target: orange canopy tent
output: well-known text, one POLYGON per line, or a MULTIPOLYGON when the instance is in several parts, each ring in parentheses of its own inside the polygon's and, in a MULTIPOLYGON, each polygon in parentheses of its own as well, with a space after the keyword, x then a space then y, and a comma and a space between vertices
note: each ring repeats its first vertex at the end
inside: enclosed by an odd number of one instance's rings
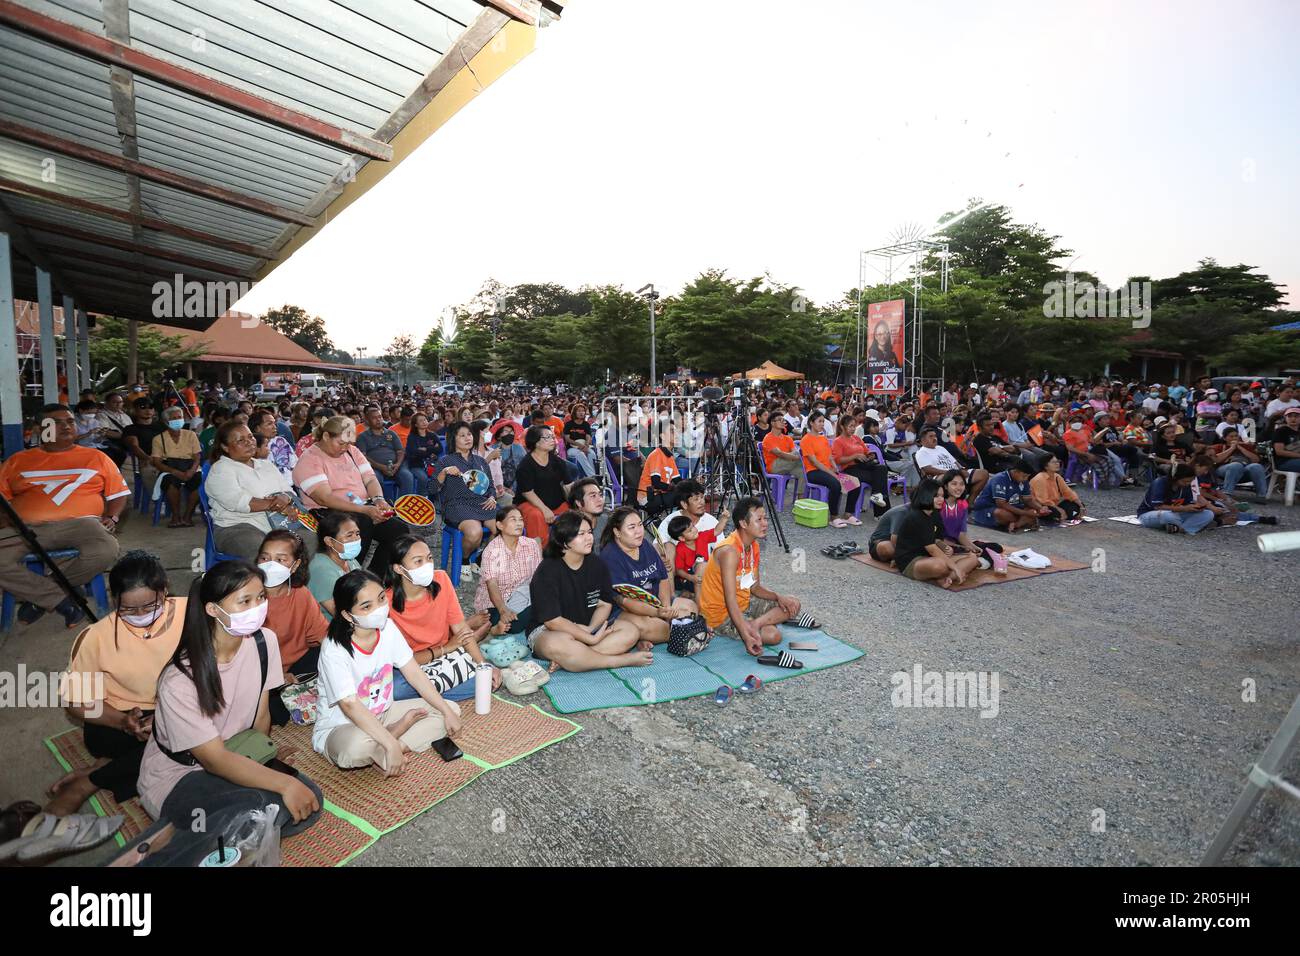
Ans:
POLYGON ((733 378, 760 379, 778 381, 796 380, 805 379, 805 374, 785 369, 768 360, 758 367, 747 371, 742 374, 738 372, 733 378))

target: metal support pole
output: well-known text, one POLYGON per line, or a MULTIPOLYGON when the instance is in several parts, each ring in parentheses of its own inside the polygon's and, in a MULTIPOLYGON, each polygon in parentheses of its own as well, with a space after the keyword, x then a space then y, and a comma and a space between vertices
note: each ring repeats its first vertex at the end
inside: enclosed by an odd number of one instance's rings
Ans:
POLYGON ((3 423, 3 453, 5 458, 22 450, 22 385, 19 374, 17 336, 17 326, 14 320, 14 297, 11 266, 10 241, 8 233, 0 232, 0 318, 0 380, 0 419, 3 423))
POLYGON ((129 387, 135 384, 138 379, 138 322, 133 319, 127 321, 128 343, 126 378, 125 384, 129 387))
POLYGON ((37 282, 40 332, 40 351, 42 375, 43 399, 45 403, 57 403, 59 399, 57 353, 54 331, 53 312, 53 298, 50 274, 38 267, 36 271, 37 282))
POLYGON ((1290 794, 1292 787, 1279 777, 1300 740, 1300 696, 1297 696, 1289 712, 1258 762, 1251 767, 1247 782, 1219 832, 1207 850, 1201 862, 1203 866, 1214 866, 1219 864, 1260 797, 1269 786, 1276 786, 1290 794))
POLYGON ((648 298, 649 313, 650 321, 651 343, 650 368, 651 392, 653 394, 657 379, 656 358, 657 360, 656 347, 655 304, 653 296, 648 298))
POLYGON ((862 363, 864 331, 863 322, 863 302, 865 294, 866 275, 866 261, 864 252, 859 252, 859 277, 857 303, 857 349, 855 357, 855 385, 860 391, 862 388, 862 363))
POLYGON ((85 310, 77 310, 78 352, 80 358, 80 365, 82 374, 83 388, 93 388, 94 377, 91 369, 89 349, 89 318, 85 310))
POLYGON ((77 327, 77 312, 72 296, 64 295, 62 299, 62 313, 63 323, 65 371, 69 404, 75 407, 81 390, 77 349, 78 340, 77 327))

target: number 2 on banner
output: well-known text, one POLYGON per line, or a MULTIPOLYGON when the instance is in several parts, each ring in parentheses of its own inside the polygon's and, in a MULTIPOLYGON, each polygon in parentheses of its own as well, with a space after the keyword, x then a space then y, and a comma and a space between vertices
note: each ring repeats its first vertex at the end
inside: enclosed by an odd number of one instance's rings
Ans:
POLYGON ((897 373, 889 373, 887 374, 876 374, 872 376, 872 391, 897 391, 899 388, 899 377, 897 373))

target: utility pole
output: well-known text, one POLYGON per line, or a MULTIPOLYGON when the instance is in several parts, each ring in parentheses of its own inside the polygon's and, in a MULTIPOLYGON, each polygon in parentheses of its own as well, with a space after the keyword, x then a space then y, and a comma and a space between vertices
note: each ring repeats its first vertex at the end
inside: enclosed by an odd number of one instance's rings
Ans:
POLYGON ((638 290, 636 294, 644 296, 648 303, 650 323, 651 344, 650 357, 650 376, 651 394, 654 394, 654 390, 657 384, 656 363, 656 344, 655 321, 656 303, 660 296, 655 290, 653 284, 647 284, 638 290))

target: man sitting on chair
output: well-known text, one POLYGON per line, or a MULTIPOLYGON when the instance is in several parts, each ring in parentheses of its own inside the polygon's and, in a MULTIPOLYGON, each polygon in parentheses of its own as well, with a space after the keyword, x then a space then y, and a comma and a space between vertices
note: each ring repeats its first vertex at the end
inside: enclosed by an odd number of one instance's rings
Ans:
POLYGON ((781 635, 778 625, 789 622, 792 626, 814 629, 820 627, 818 622, 801 609, 800 601, 796 597, 780 595, 764 587, 759 580, 759 541, 767 536, 768 520, 765 508, 760 498, 741 498, 732 511, 737 530, 717 546, 704 571, 700 591, 700 608, 709 627, 718 633, 740 638, 751 655, 761 656, 763 646, 781 643, 781 635))
MULTIPOLYGON (((76 548, 80 556, 58 563, 64 574, 75 588, 112 567, 121 551, 115 533, 120 515, 132 497, 117 466, 100 450, 77 446, 74 416, 65 404, 48 404, 41 409, 36 426, 41 439, 40 446, 13 454, 0 469, 0 491, 21 519, 28 524, 46 551, 76 548)), ((50 610, 59 611, 70 628, 86 617, 80 607, 48 576, 31 573, 22 560, 32 549, 5 515, 0 515, 0 587, 21 602, 16 616, 25 624, 33 623, 50 610)))

